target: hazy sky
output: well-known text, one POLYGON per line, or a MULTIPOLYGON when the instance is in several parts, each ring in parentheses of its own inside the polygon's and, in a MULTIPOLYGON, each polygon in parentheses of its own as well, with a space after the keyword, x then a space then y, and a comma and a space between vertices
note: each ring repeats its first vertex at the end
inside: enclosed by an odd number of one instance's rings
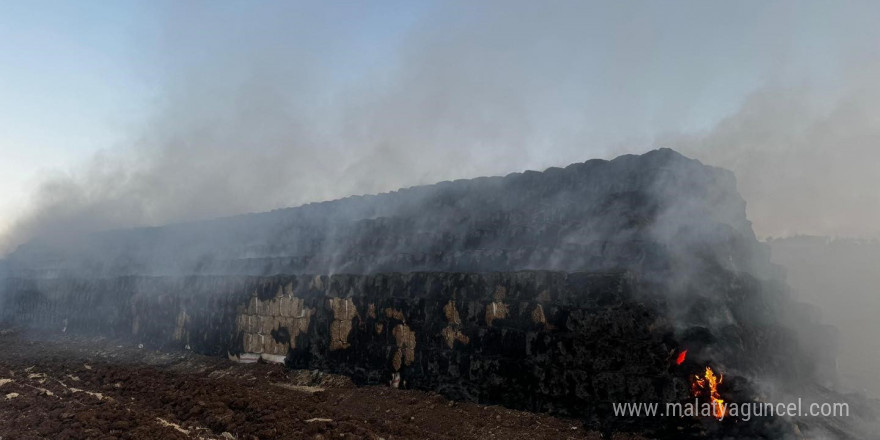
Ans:
POLYGON ((801 233, 880 236, 880 104, 874 73, 880 73, 880 2, 618 1, 596 2, 252 2, 0 1, 0 254, 33 235, 56 231, 152 224, 261 210, 433 181, 544 167, 666 146, 736 171, 759 236, 801 233))

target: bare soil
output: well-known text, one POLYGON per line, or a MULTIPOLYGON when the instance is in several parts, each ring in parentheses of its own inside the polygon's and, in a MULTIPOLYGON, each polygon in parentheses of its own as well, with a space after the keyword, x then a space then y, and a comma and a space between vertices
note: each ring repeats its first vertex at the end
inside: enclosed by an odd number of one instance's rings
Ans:
MULTIPOLYGON (((86 339, 60 335, 27 335, 7 330, 0 332, 0 439, 310 439, 493 439, 600 439, 600 434, 584 430, 581 422, 492 406, 455 402, 433 393, 384 387, 354 387, 347 378, 267 364, 241 364, 187 352, 159 352, 104 339, 86 339)), ((614 439, 637 439, 621 435, 614 439)))

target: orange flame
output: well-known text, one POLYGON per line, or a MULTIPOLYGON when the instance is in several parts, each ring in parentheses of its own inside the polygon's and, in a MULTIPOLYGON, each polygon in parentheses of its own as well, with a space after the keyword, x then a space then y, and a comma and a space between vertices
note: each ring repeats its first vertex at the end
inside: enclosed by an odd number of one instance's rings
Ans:
POLYGON ((680 365, 684 362, 686 358, 687 350, 683 350, 682 352, 678 354, 676 361, 675 360, 676 365, 680 365))
POLYGON ((711 399, 714 417, 720 420, 726 415, 726 409, 724 406, 724 402, 717 390, 717 386, 723 382, 723 375, 716 375, 712 368, 707 365, 703 377, 694 374, 691 385, 691 390, 696 397, 707 396, 711 399))

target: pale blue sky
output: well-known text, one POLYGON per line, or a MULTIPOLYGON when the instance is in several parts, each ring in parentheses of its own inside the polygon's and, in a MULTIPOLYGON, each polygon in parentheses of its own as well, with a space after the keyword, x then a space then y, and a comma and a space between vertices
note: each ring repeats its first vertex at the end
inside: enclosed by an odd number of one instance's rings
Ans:
POLYGON ((36 175, 57 168, 65 168, 100 148, 110 147, 123 138, 125 125, 135 123, 150 95, 149 86, 138 78, 132 67, 134 34, 130 30, 137 22, 135 6, 124 2, 85 3, 65 2, 18 2, 2 1, 0 5, 0 169, 0 219, 9 215, 3 208, 17 207, 26 194, 29 185, 36 175))
POLYGON ((290 2, 20 1, 0 0, 0 233, 32 206, 31 195, 49 175, 72 176, 78 195, 92 203, 104 196, 87 165, 96 152, 118 153, 134 163, 147 158, 153 168, 139 171, 147 177, 130 189, 144 217, 106 223, 110 226, 161 222, 271 208, 357 192, 371 192, 430 181, 562 164, 621 151, 650 149, 658 139, 711 132, 722 119, 738 114, 757 90, 783 87, 809 89, 809 102, 832 109, 851 82, 867 82, 859 72, 873 72, 878 44, 878 2, 650 1, 567 2, 496 1, 476 2, 290 2), (291 174, 308 176, 272 192, 255 182, 256 169, 239 175, 232 165, 290 161, 291 174), (217 200, 188 212, 193 200, 161 201, 138 186, 148 182, 175 190, 190 184, 200 200, 217 200), (156 170, 187 162, 219 171, 203 179, 176 180, 156 170), (233 180, 241 192, 208 194, 218 183, 209 179, 233 180), (229 155, 231 164, 201 163, 207 155, 229 155), (352 159, 338 163, 324 157, 327 153, 352 159), (271 193, 265 197, 249 197, 249 190, 271 193))

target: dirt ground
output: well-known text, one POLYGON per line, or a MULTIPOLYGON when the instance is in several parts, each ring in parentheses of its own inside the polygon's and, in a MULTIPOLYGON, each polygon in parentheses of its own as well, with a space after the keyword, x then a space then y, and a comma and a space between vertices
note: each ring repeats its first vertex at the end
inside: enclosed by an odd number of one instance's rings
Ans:
POLYGON ((586 431, 578 421, 490 406, 450 401, 437 394, 386 387, 354 387, 347 378, 314 372, 285 370, 281 365, 257 364, 245 365, 186 352, 157 352, 113 341, 53 335, 34 336, 6 330, 0 332, 0 440, 15 439, 300 439, 478 439, 600 439, 599 433, 586 431))

